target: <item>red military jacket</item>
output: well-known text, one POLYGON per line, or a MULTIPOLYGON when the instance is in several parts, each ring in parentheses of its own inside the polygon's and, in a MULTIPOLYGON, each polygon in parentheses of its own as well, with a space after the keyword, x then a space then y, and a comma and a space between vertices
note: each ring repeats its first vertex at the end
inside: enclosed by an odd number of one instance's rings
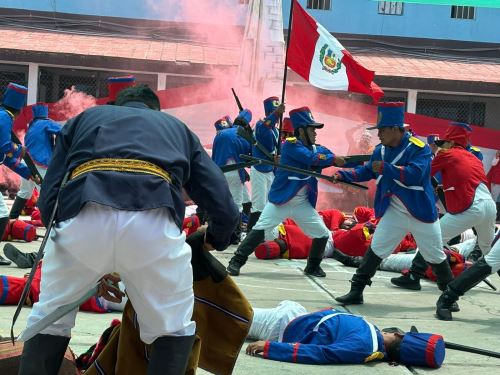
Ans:
POLYGON ((465 211, 472 205, 476 190, 480 183, 488 184, 483 165, 479 159, 471 153, 463 148, 459 147, 454 147, 448 150, 441 150, 432 161, 431 168, 431 176, 440 171, 442 175, 443 191, 444 189, 447 211, 452 214, 458 214, 465 211))
POLYGON ((371 243, 372 236, 369 232, 368 228, 363 224, 357 224, 349 230, 340 229, 333 232, 333 239, 334 247, 339 250, 343 253, 350 256, 364 256, 367 250, 371 243))

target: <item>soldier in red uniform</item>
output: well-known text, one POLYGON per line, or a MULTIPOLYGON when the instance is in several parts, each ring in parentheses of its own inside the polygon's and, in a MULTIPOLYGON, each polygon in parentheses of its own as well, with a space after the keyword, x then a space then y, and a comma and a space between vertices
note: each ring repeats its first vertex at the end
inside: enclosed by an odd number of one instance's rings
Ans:
MULTIPOLYGON (((481 161, 466 149, 469 142, 469 137, 472 130, 467 124, 452 122, 447 129, 444 140, 437 140, 436 144, 442 148, 433 159, 431 166, 431 175, 441 172, 443 187, 448 212, 440 220, 440 224, 443 243, 447 243, 452 238, 472 227, 476 228, 477 236, 477 243, 483 254, 487 254, 490 250, 494 234, 496 211, 495 204, 487 187, 487 179, 481 161)), ((416 290, 420 289, 419 279, 423 276, 422 271, 425 265, 418 266, 415 259, 409 273, 398 278, 390 279, 393 284, 404 288, 416 290)))

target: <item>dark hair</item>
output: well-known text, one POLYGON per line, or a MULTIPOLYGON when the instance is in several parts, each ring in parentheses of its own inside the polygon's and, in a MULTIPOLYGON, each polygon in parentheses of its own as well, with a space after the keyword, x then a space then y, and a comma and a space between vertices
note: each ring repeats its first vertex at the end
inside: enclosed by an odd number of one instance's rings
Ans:
POLYGON ((20 111, 20 109, 16 109, 11 107, 4 104, 1 104, 1 106, 7 110, 15 115, 19 113, 20 111))
POLYGON ((382 332, 389 333, 393 333, 398 335, 395 335, 395 340, 390 343, 385 345, 385 349, 387 356, 387 361, 392 362, 399 362, 400 358, 400 350, 403 337, 405 333, 397 327, 386 328, 382 329, 382 332))
POLYGON ((141 102, 145 104, 150 108, 154 110, 160 110, 160 102, 158 97, 150 87, 146 85, 142 84, 137 86, 129 87, 119 92, 114 105, 121 106, 125 104, 125 103, 134 101, 141 102))

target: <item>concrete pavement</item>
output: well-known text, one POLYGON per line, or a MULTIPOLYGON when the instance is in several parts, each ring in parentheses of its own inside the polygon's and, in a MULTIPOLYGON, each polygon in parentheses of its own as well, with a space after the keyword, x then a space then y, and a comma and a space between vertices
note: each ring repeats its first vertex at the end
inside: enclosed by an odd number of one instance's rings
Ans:
MULTIPOLYGON (((434 318, 435 302, 440 294, 435 283, 424 281, 422 292, 407 291, 391 286, 389 279, 396 274, 387 272, 378 272, 374 278, 372 287, 365 289, 365 305, 349 306, 346 311, 362 315, 379 327, 397 326, 407 331, 413 324, 422 332, 432 332, 442 334, 449 341, 500 352, 500 305, 499 292, 494 292, 482 282, 459 301, 461 312, 454 314, 455 320, 451 322, 443 322, 434 318)), ((349 281, 355 269, 345 267, 330 258, 326 260, 323 267, 328 276, 323 279, 305 277, 301 271, 306 263, 302 260, 259 260, 252 256, 239 277, 234 278, 254 307, 274 307, 281 301, 287 299, 297 301, 311 311, 331 306, 338 307, 333 297, 343 294, 349 290, 349 281)), ((326 374, 335 371, 357 374, 417 374, 433 371, 428 369, 393 366, 383 363, 354 366, 312 366, 275 362, 244 354, 244 345, 233 374, 244 375, 258 373, 262 375, 288 373, 298 374, 303 373, 326 374)), ((79 312, 70 345, 76 354, 81 353, 96 342, 100 334, 109 324, 113 318, 120 318, 120 313, 96 314, 79 312)), ((475 374, 496 373, 500 365, 499 359, 448 350, 443 367, 438 372, 444 374, 475 374)), ((9 336, 14 306, 1 306, 0 311, 0 336, 9 336)), ((22 270, 12 266, 0 266, 0 274, 20 276, 30 270, 22 270)), ((14 244, 24 251, 36 251, 41 241, 14 244)), ((15 329, 18 335, 23 328, 30 309, 24 308, 15 329)), ((235 249, 234 246, 224 252, 215 254, 222 263, 227 264, 235 249)), ((496 274, 489 279, 500 290, 500 279, 496 274)), ((200 369, 198 374, 209 374, 200 369)))

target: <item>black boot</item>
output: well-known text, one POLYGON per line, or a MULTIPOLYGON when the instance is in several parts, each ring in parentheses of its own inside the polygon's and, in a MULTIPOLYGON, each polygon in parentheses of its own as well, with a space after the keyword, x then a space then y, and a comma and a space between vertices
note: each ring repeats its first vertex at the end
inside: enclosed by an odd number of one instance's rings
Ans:
POLYGON ((332 255, 332 258, 338 261, 344 265, 349 267, 353 267, 357 268, 360 265, 363 258, 359 256, 350 256, 345 254, 337 249, 334 248, 332 255))
POLYGON ((12 219, 18 219, 28 199, 18 197, 17 195, 16 197, 13 204, 9 214, 9 218, 12 219))
POLYGON ((16 248, 12 243, 6 243, 3 249, 3 251, 6 257, 16 264, 17 267, 22 268, 31 268, 35 261, 37 254, 36 252, 25 253, 16 248))
POLYGON ((304 274, 319 277, 326 277, 326 273, 322 269, 320 265, 324 255, 326 245, 328 241, 328 237, 324 237, 322 238, 314 238, 312 243, 306 266, 304 270, 304 274))
MULTIPOLYGON (((9 218, 7 217, 3 217, 5 218, 0 218, 0 242, 3 237, 4 231, 5 233, 5 228, 6 228, 9 221, 9 218)), ((11 261, 4 258, 0 255, 0 265, 9 265, 12 263, 11 261)), ((8 257, 6 253, 5 255, 8 257)))
POLYGON ((253 227, 257 222, 261 214, 261 212, 252 212, 250 214, 247 226, 247 233, 251 231, 253 227))
POLYGON ((232 276, 238 276, 240 273, 240 268, 245 264, 247 260, 249 255, 252 254, 255 249, 258 245, 264 241, 265 235, 265 230, 251 230, 247 235, 241 243, 236 251, 234 255, 231 259, 227 268, 228 273, 232 276))
POLYGON ((195 339, 195 335, 190 336, 163 336, 158 338, 154 341, 151 355, 147 371, 147 375, 181 375, 185 374, 186 369, 195 339))
POLYGON ((477 239, 473 250, 472 251, 467 257, 467 260, 472 261, 470 262, 476 263, 483 255, 481 248, 480 248, 477 239))
POLYGON ((375 254, 370 247, 366 253, 360 265, 353 276, 351 282, 351 289, 349 293, 343 296, 334 299, 344 305, 357 304, 363 304, 363 291, 366 285, 371 285, 371 279, 375 274, 377 269, 382 261, 382 259, 375 254))
POLYGON ((391 283, 396 286, 411 290, 421 290, 420 279, 423 278, 427 269, 428 265, 423 257, 420 252, 417 252, 413 260, 410 268, 408 273, 406 273, 399 277, 395 278, 391 278, 391 283))
POLYGON ((447 260, 445 260, 438 264, 430 264, 431 267, 433 271, 437 278, 437 283, 438 287, 441 291, 445 290, 447 285, 453 280, 453 275, 449 264, 447 260))
POLYGON ((45 334, 37 334, 32 338, 25 342, 20 363, 18 375, 57 375, 61 366, 70 338, 62 336, 49 335, 45 334))
POLYGON ((452 320, 453 305, 459 298, 459 297, 482 281, 489 275, 492 273, 492 269, 482 257, 480 260, 476 262, 473 266, 465 271, 458 277, 449 283, 446 289, 437 301, 436 315, 439 320, 452 320))
POLYGON ((242 227, 241 212, 240 215, 239 222, 238 224, 231 236, 231 244, 234 245, 238 245, 241 241, 241 231, 242 233, 241 225, 242 227))

